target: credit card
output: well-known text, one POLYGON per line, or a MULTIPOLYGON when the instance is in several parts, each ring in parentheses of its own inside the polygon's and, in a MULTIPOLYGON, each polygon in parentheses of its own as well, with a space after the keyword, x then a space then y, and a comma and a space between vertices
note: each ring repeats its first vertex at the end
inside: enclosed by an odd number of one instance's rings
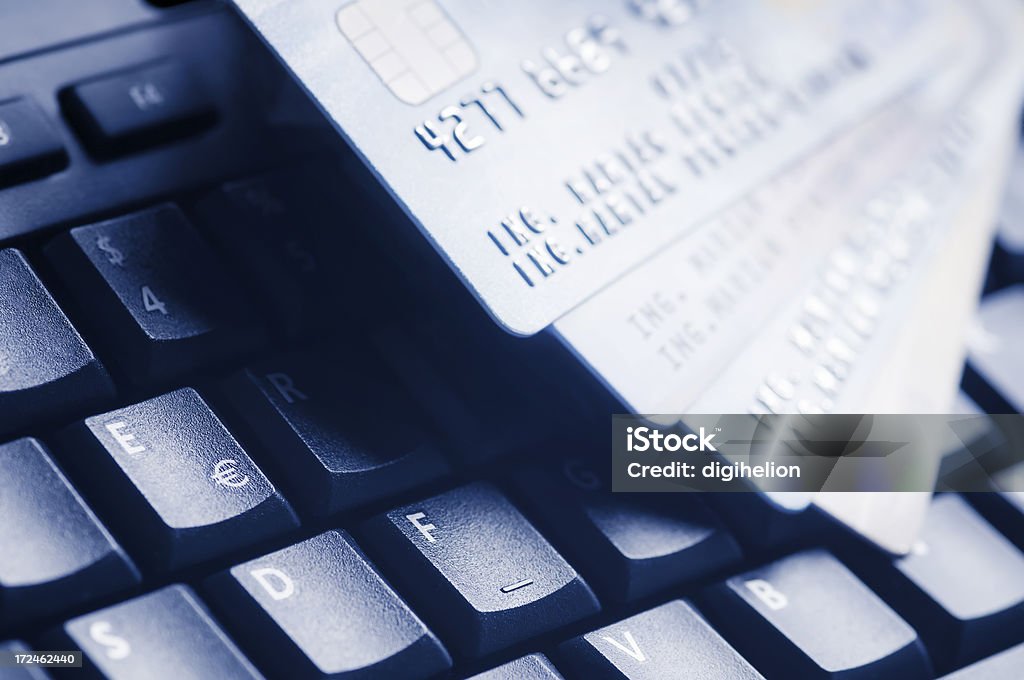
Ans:
POLYGON ((532 335, 730 204, 927 77, 962 58, 964 43, 975 39, 981 18, 968 0, 854 0, 783 2, 647 2, 640 0, 523 0, 513 3, 468 0, 235 0, 236 4, 492 315, 510 332, 532 335))
MULTIPOLYGON (((942 162, 946 154, 991 155, 992 137, 1002 142, 1014 109, 1005 105, 975 133, 958 129, 957 116, 977 95, 977 84, 1005 58, 998 32, 987 30, 975 34, 963 48, 956 66, 937 74, 806 161, 802 166, 757 190, 733 208, 709 220, 557 321, 554 327, 561 339, 633 410, 640 413, 744 412, 750 409, 833 410, 848 368, 868 345, 882 312, 905 304, 910 296, 895 279, 907 279, 911 263, 926 261, 925 241, 940 239, 934 230, 923 230, 924 215, 941 212, 923 192, 924 188, 946 202, 963 199, 962 179, 936 174, 931 156, 942 162), (793 385, 793 372, 808 373, 802 386, 793 385), (915 188, 913 182, 939 182, 944 186, 915 188), (814 374, 787 366, 814 365, 814 374), (968 134, 982 134, 988 141, 965 140, 968 134)), ((946 276, 971 282, 980 263, 955 262, 946 276)), ((1004 77, 990 89, 1019 91, 1019 82, 1004 77)), ((983 244, 992 226, 975 230, 974 243, 983 244)), ((977 284, 960 286, 964 300, 975 294, 977 284)), ((951 335, 958 347, 964 340, 955 329, 951 335)), ((865 403, 860 407, 871 412, 881 405, 865 403)), ((926 408, 921 403, 907 405, 912 411, 926 408)))
MULTIPOLYGON (((555 322, 559 337, 632 409, 640 413, 819 412, 942 413, 951 408, 963 361, 964 335, 981 285, 1001 182, 1013 147, 1024 57, 1012 37, 1021 27, 1021 12, 1007 3, 977 3, 991 13, 985 38, 975 40, 955 69, 921 87, 763 190, 770 200, 754 198, 710 222, 555 322)), ((817 506, 891 553, 910 551, 928 507, 929 493, 822 494, 797 499, 817 506)), ((775 503, 792 511, 794 499, 770 493, 775 503)))
MULTIPOLYGON (((981 152, 1009 118, 1011 93, 973 123, 982 126, 984 145, 941 148, 972 129, 959 119, 974 82, 990 80, 992 64, 1007 59, 1005 38, 1019 26, 1019 12, 999 0, 678 3, 629 0, 497 3, 462 0, 235 0, 243 12, 486 308, 508 331, 528 335, 548 326, 627 404, 639 412, 711 412, 783 410, 940 410, 961 340, 948 336, 888 374, 905 379, 893 394, 870 389, 872 367, 886 366, 884 344, 892 340, 905 347, 913 333, 888 333, 893 318, 908 312, 941 255, 928 250, 921 265, 900 270, 905 234, 874 233, 869 252, 892 249, 884 266, 850 257, 850 239, 894 215, 909 224, 922 217, 922 197, 905 175, 938 139, 941 153, 977 169, 981 152), (865 295, 851 286, 887 274, 896 293, 865 295), (905 389, 907 375, 929 371, 926 355, 939 364, 916 389, 905 389), (670 350, 658 353, 650 339, 671 332, 670 350), (833 311, 837 297, 852 310, 833 311)), ((773 495, 773 502, 793 511, 811 501, 888 551, 907 552, 927 508, 928 494, 818 495, 814 498, 773 495)), ((981 264, 972 260, 952 279, 970 284, 981 264)), ((970 285, 953 290, 958 315, 973 292, 970 285)), ((1016 68, 989 89, 1015 91, 1016 68)), ((976 251, 987 229, 975 229, 964 253, 976 251)), ((963 194, 963 187, 947 185, 946 194, 963 194)))

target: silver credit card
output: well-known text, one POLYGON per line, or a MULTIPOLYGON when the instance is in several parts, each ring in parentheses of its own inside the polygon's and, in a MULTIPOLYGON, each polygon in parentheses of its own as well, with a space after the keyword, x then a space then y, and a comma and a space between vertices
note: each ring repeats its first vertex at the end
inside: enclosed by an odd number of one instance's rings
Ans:
MULTIPOLYGON (((1022 28, 1022 8, 996 0, 976 3, 988 28, 970 38, 955 68, 947 69, 804 162, 634 270, 556 322, 557 335, 630 407, 641 413, 777 412, 904 413, 946 412, 950 408, 963 363, 964 332, 979 291, 993 227, 1000 183, 1014 136, 1024 70, 1022 46, 1011 38, 1022 28)), ((929 493, 819 494, 793 498, 770 494, 775 503, 791 511, 811 502, 891 553, 909 552, 928 508, 929 493)))
POLYGON ((238 6, 494 317, 514 334, 532 334, 544 328, 632 268, 841 131, 955 59, 978 23, 970 1, 942 0, 650 3, 621 0, 523 0, 513 3, 450 0, 234 0, 238 6))
MULTIPOLYGON (((1000 171, 992 147, 1007 140, 1024 59, 1005 39, 1020 27, 1021 11, 1008 0, 889 0, 682 2, 591 0, 497 2, 454 0, 234 0, 238 6, 491 314, 513 333, 530 334, 549 326, 626 404, 642 412, 714 412, 774 410, 945 411, 955 386, 962 345, 955 333, 930 338, 965 319, 982 259, 989 200, 974 182, 946 186, 952 206, 923 205, 911 167, 957 132, 954 111, 966 109, 977 137, 948 151, 969 175, 990 182, 1000 171), (928 286, 942 289, 945 308, 910 303, 928 286), (874 254, 885 250, 883 261, 859 262, 849 248, 874 254), (940 244, 908 243, 927 229, 940 244), (881 222, 894 217, 902 229, 889 234, 881 222), (903 261, 908 244, 923 263, 903 261), (861 296, 861 284, 882 288, 861 296)), ((775 495, 773 502, 794 512, 812 502, 891 552, 907 552, 927 508, 928 494, 775 495)))

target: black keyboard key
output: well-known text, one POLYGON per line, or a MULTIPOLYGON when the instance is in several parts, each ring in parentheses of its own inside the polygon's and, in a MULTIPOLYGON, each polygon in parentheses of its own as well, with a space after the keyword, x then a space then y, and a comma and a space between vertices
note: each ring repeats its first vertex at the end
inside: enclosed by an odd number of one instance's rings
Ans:
POLYGON ((44 418, 58 418, 83 408, 92 402, 113 396, 113 387, 106 372, 18 250, 0 250, 0 434, 33 424, 44 418))
POLYGON ((533 450, 550 442, 570 405, 564 401, 551 405, 550 391, 527 366, 540 362, 536 348, 508 347, 506 343, 518 341, 488 321, 486 330, 478 332, 478 319, 462 318, 401 319, 396 325, 388 321, 374 335, 374 341, 393 362, 404 385, 437 425, 445 437, 445 450, 469 465, 487 464, 503 457, 533 450), (513 362, 494 361, 496 356, 514 356, 520 359, 513 362), (528 393, 534 396, 530 400, 521 397, 528 393), (562 418, 554 417, 555 412, 564 414, 562 418), (525 355, 515 350, 527 350, 525 355))
POLYGON ((421 613, 462 653, 470 656, 482 655, 598 612, 598 604, 586 583, 495 487, 485 483, 476 483, 397 509, 368 521, 364 528, 367 544, 373 544, 409 597, 422 605, 421 613))
POLYGON ((703 577, 739 560, 740 552, 735 541, 709 511, 695 498, 663 497, 658 494, 612 494, 605 472, 583 457, 568 457, 540 466, 529 467, 516 475, 516 483, 535 514, 583 573, 598 593, 617 601, 629 601, 650 595, 669 586, 703 577))
MULTIPOLYGON (((1022 550, 1024 550, 1024 489, 1024 463, 1016 463, 994 473, 989 484, 990 493, 969 493, 964 497, 994 526, 1022 550)), ((992 451, 1009 445, 1005 435, 993 421, 972 423, 967 437, 960 435, 972 450, 992 451)), ((954 413, 977 415, 983 413, 980 408, 961 391, 956 400, 954 413)), ((943 461, 943 468, 955 469, 956 465, 968 462, 965 456, 947 456, 943 461)))
POLYGON ((0 445, 0 611, 5 612, 5 618, 27 618, 72 607, 131 586, 138 582, 138 575, 120 548, 71 486, 38 441, 27 438, 0 445))
POLYGON ((568 670, 573 670, 575 677, 641 680, 658 680, 669 677, 696 680, 755 680, 763 677, 744 659, 685 601, 673 601, 563 643, 559 650, 568 670))
POLYGON ((62 141, 45 115, 34 103, 26 99, 18 99, 0 103, 0 187, 37 178, 59 170, 66 164, 67 158, 62 141))
POLYGON ((309 329, 327 326, 337 316, 345 317, 350 300, 341 301, 332 291, 350 290, 341 283, 347 267, 338 260, 346 256, 331 239, 337 237, 339 215, 348 215, 347 207, 334 200, 343 178, 318 165, 279 171, 227 184, 203 197, 195 206, 197 221, 223 251, 242 268, 247 278, 257 284, 261 298, 269 304, 276 319, 275 329, 282 329, 285 336, 294 337, 309 329), (328 305, 333 305, 333 313, 324 313, 328 305))
POLYGON ((996 474, 992 480, 999 489, 992 493, 970 494, 969 498, 989 521, 1022 550, 1024 550, 1024 492, 1022 484, 1024 480, 1024 463, 1019 463, 996 474))
POLYGON ((993 272, 998 278, 999 282, 1008 285, 1024 283, 1024 223, 1014 225, 1012 232, 1008 225, 1003 225, 997 237, 993 251, 993 272))
POLYGON ((132 553, 149 566, 171 569, 192 564, 276 535, 298 524, 292 510, 194 389, 184 388, 137 404, 89 418, 66 432, 67 461, 82 483, 90 484, 97 507, 116 531, 122 535, 132 553))
POLYGON ((330 531, 292 546, 236 566, 207 580, 207 593, 227 623, 233 623, 251 649, 252 657, 269 672, 283 677, 324 678, 424 678, 450 668, 451 659, 435 637, 378 574, 359 549, 342 533, 330 531))
POLYGON ((543 654, 532 654, 517 659, 482 673, 473 676, 467 680, 562 680, 563 677, 543 654))
POLYGON ((163 381, 225 357, 243 354, 259 340, 252 327, 250 308, 243 294, 234 286, 182 213, 173 205, 166 205, 106 222, 76 228, 56 239, 47 250, 97 337, 109 344, 106 348, 121 369, 135 382, 163 381))
POLYGON ((193 134, 212 124, 216 118, 216 110, 204 87, 184 65, 170 60, 96 78, 73 86, 60 93, 65 112, 93 155, 106 157, 127 153, 193 134))
POLYGON ((1024 669, 1024 644, 1022 644, 980 661, 944 677, 943 680, 1004 680, 1019 677, 1024 669))
POLYGON ((891 563, 883 562, 872 564, 866 575, 875 589, 921 633, 938 671, 946 671, 966 664, 1016 643, 1024 642, 1024 554, 988 524, 959 495, 943 494, 934 499, 918 541, 910 554, 891 563))
MULTIPOLYGON (((47 680, 52 677, 42 668, 37 666, 21 666, 17 667, 0 665, 0 680, 47 680)), ((16 640, 12 641, 0 642, 0 651, 5 652, 22 653, 30 651, 30 648, 23 642, 16 640)))
POLYGON ((730 579, 710 589, 702 599, 702 608, 716 627, 760 670, 769 677, 792 678, 931 678, 931 670, 922 645, 913 629, 828 552, 814 550, 799 553, 730 579))
POLYGON ((701 494, 701 498, 723 522, 744 548, 753 553, 767 552, 776 554, 783 549, 789 552, 815 543, 817 537, 833 529, 834 525, 822 512, 812 505, 808 494, 793 492, 773 493, 771 500, 763 494, 749 493, 712 492, 701 494))
POLYGON ((1002 205, 993 253, 990 276, 995 278, 995 284, 1002 286, 1024 282, 1024 142, 1018 146, 1005 186, 1002 205))
POLYGON ((228 638, 193 592, 185 586, 175 585, 68 621, 46 639, 56 649, 77 649, 83 652, 83 672, 75 670, 75 676, 102 677, 108 680, 180 680, 184 678, 228 680, 261 678, 261 676, 228 638))
POLYGON ((250 366, 225 383, 224 392, 254 434, 253 440, 266 452, 266 462, 288 482, 293 497, 314 515, 326 515, 412 488, 444 474, 449 469, 428 436, 413 404, 377 357, 358 351, 355 362, 344 358, 349 352, 297 352, 250 366))
POLYGON ((975 327, 969 336, 968 349, 968 361, 963 380, 964 391, 988 413, 1024 413, 1024 357, 1018 349, 1024 345, 1024 283, 988 295, 983 299, 977 315, 975 327))

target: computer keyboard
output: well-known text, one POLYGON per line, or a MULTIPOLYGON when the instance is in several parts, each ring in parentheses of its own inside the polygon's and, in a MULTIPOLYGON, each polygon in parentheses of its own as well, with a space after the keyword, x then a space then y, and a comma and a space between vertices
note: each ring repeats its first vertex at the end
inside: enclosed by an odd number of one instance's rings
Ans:
MULTIPOLYGON (((894 560, 811 508, 791 513, 755 494, 612 494, 606 472, 607 416, 618 407, 550 338, 513 339, 491 323, 447 271, 415 258, 387 227, 395 212, 350 169, 359 165, 304 97, 227 8, 197 1, 165 10, 126 10, 124 23, 93 17, 46 48, 0 55, 0 650, 82 650, 83 669, 0 668, 0 678, 97 677, 128 680, 174 678, 759 678, 1015 678, 1024 672, 1024 503, 1020 492, 936 496, 920 541, 910 555, 894 560)), ((1021 409, 1024 277, 1002 244, 979 317, 987 333, 975 341, 963 387, 986 410, 1021 409)))

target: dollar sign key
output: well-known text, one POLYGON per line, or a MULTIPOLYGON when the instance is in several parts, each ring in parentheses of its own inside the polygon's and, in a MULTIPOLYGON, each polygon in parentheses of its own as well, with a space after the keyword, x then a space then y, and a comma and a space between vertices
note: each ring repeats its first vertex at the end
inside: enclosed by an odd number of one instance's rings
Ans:
POLYGON ((97 238, 96 244, 99 249, 105 253, 110 263, 119 266, 123 265, 125 258, 122 252, 111 244, 110 238, 107 236, 101 236, 97 238))

